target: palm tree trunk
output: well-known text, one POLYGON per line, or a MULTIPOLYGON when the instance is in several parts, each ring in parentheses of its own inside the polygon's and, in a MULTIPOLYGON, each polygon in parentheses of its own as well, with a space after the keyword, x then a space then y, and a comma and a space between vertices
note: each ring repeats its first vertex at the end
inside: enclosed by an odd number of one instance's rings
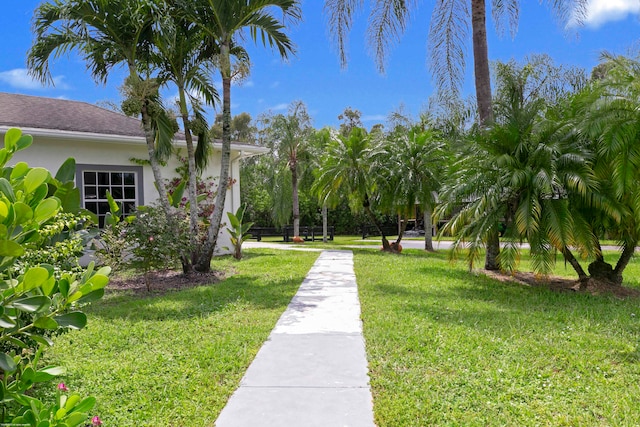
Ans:
POLYGON ((214 208, 210 218, 210 224, 208 229, 207 238, 201 249, 198 259, 194 267, 198 272, 209 272, 211 268, 211 262, 221 224, 226 198, 227 188, 229 180, 231 149, 231 77, 230 54, 230 41, 225 41, 221 46, 221 52, 222 62, 221 71, 223 83, 223 127, 221 161, 221 167, 216 198, 214 208))
POLYGON ((186 99, 184 88, 179 88, 180 106, 181 114, 184 127, 185 139, 187 147, 188 193, 189 200, 190 226, 190 247, 192 252, 189 260, 183 257, 182 263, 184 273, 189 273, 191 269, 191 265, 196 261, 197 257, 198 212, 197 195, 197 179, 195 159, 195 152, 188 114, 186 99))
MULTIPOLYGON (((147 100, 142 100, 143 104, 141 110, 141 120, 145 137, 150 164, 159 196, 160 204, 169 222, 172 222, 171 208, 162 176, 160 166, 156 155, 155 146, 155 134, 152 127, 151 117, 148 112, 147 100)), ((128 66, 130 77, 136 80, 141 80, 136 70, 136 65, 133 63, 129 63, 128 66)))
MULTIPOLYGON (((473 49, 474 59, 474 72, 479 123, 482 128, 487 125, 493 120, 492 107, 491 82, 490 77, 486 25, 486 7, 485 0, 471 0, 473 49)), ((485 269, 490 270, 499 270, 498 258, 500 251, 498 230, 496 225, 495 230, 490 233, 487 243, 487 248, 485 260, 485 269)))
POLYGON ((492 120, 492 99, 488 52, 486 25, 486 9, 485 0, 471 0, 474 65, 474 71, 476 91, 476 98, 480 125, 484 127, 492 120))
POLYGON ((578 275, 579 281, 582 282, 586 281, 589 278, 585 271, 571 252, 568 247, 564 247, 560 249, 566 261, 570 263, 570 264, 574 269, 578 275))
POLYGON ((144 105, 141 110, 142 121, 147 147, 149 159, 159 197, 160 204, 166 215, 168 220, 171 221, 171 208, 161 171, 161 168, 156 155, 155 146, 155 135, 151 125, 151 119, 148 113, 147 106, 144 105))
POLYGON ((401 215, 400 227, 398 231, 398 236, 395 242, 396 247, 400 244, 406 230, 407 225, 408 221, 408 215, 401 215))
POLYGON ((328 239, 327 235, 328 233, 328 216, 326 203, 324 203, 322 207, 322 211, 323 231, 323 243, 327 243, 328 239))
POLYGON ((432 220, 431 216, 432 214, 431 207, 427 205, 424 205, 423 220, 424 224, 425 238, 425 250, 432 252, 434 251, 433 247, 432 230, 433 226, 432 225, 432 220))
POLYGON ((368 194, 365 193, 363 203, 363 207, 366 213, 380 234, 381 235, 383 250, 388 251, 391 249, 390 244, 385 234, 373 213, 370 208, 370 200, 368 194))
POLYGON ((297 166, 294 162, 290 167, 292 179, 292 200, 293 222, 293 232, 294 236, 300 236, 300 221, 299 202, 298 185, 297 166))
POLYGON ((622 253, 613 271, 614 284, 621 285, 623 279, 622 274, 624 270, 627 266, 632 258, 634 254, 637 241, 632 242, 634 243, 626 243, 622 253))

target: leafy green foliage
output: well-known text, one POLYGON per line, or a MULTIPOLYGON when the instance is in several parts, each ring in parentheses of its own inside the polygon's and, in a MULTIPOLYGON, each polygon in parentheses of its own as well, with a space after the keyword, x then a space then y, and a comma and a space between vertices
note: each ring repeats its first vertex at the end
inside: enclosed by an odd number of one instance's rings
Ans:
POLYGON ((244 223, 243 222, 245 208, 241 206, 235 213, 227 212, 227 215, 229 219, 230 227, 227 227, 227 232, 229 233, 231 241, 234 246, 234 258, 238 259, 242 259, 242 245, 247 235, 249 230, 253 224, 252 222, 244 223))
MULTIPOLYGON (((64 393, 68 390, 64 383, 59 383, 57 387, 57 392, 54 404, 46 405, 34 398, 25 397, 29 405, 24 405, 20 415, 13 419, 12 425, 21 425, 43 427, 70 427, 85 426, 89 416, 89 411, 95 406, 96 400, 94 397, 88 397, 83 399, 79 394, 74 393, 68 395, 64 393)), ((92 426, 97 426, 101 425, 101 420, 97 417, 93 417, 92 422, 92 426)), ((45 376, 50 375, 46 372, 39 372, 45 376)))
MULTIPOLYGON (((41 368, 39 362, 43 349, 52 345, 51 334, 68 329, 82 329, 88 321, 80 309, 83 304, 102 298, 110 270, 107 266, 95 272, 92 264, 84 271, 68 272, 64 266, 56 272, 54 266, 49 264, 36 264, 37 258, 46 256, 46 249, 54 240, 63 245, 52 249, 51 255, 58 253, 63 257, 76 256, 74 241, 69 248, 62 243, 69 238, 69 232, 78 225, 79 217, 72 215, 55 217, 64 209, 61 200, 55 196, 63 188, 66 194, 74 194, 67 180, 73 161, 67 161, 54 179, 45 168, 30 168, 24 161, 12 167, 7 165, 14 153, 29 146, 32 141, 31 136, 25 135, 18 129, 11 129, 5 134, 4 148, 0 149, 1 166, 0 191, 0 367, 2 374, 0 389, 4 409, 0 415, 0 424, 10 420, 15 416, 14 424, 24 422, 34 426, 63 425, 79 425, 88 417, 71 402, 78 399, 69 400, 69 417, 61 415, 61 408, 51 413, 52 409, 26 394, 37 383, 49 381, 63 371, 49 367, 41 368), (21 267, 17 266, 19 259, 23 262, 21 267)), ((83 411, 94 405, 80 404, 83 411)), ((67 206, 77 206, 69 198, 67 206)))
POLYGON ((116 228, 114 232, 121 232, 126 243, 126 250, 123 254, 122 265, 143 271, 147 290, 151 290, 150 273, 155 270, 164 270, 174 268, 182 256, 189 256, 190 251, 189 236, 189 225, 186 216, 178 210, 170 221, 161 208, 150 206, 145 206, 138 208, 135 214, 127 217, 123 227, 120 231, 116 228))

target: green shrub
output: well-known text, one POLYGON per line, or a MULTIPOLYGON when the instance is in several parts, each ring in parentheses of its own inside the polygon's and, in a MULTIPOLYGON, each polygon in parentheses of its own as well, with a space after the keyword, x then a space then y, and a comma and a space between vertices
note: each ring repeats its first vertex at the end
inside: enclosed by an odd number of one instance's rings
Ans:
POLYGON ((165 270, 177 267, 182 257, 190 256, 189 223, 185 213, 179 210, 175 210, 170 223, 162 208, 154 206, 140 206, 134 215, 127 217, 123 231, 123 237, 126 243, 127 250, 121 260, 124 265, 131 268, 142 270, 148 291, 150 288, 150 272, 157 270, 165 270))
POLYGON ((0 278, 0 398, 3 404, 0 410, 0 426, 4 423, 42 427, 62 425, 77 426, 89 419, 86 412, 94 406, 91 398, 80 400, 76 397, 66 399, 64 407, 53 410, 61 401, 46 405, 28 394, 34 384, 48 382, 64 372, 61 368, 39 366, 40 357, 45 348, 53 344, 49 336, 63 330, 83 328, 87 322, 86 316, 80 309, 82 305, 102 298, 110 270, 107 266, 95 272, 92 264, 82 272, 62 272, 50 264, 34 265, 26 261, 21 268, 17 261, 31 251, 32 257, 56 236, 60 237, 67 226, 57 229, 52 219, 64 209, 79 211, 79 195, 69 178, 76 162, 67 160, 54 179, 45 168, 30 168, 27 163, 21 162, 12 167, 6 166, 16 152, 28 148, 32 142, 31 136, 25 135, 18 129, 9 129, 4 138, 4 147, 0 149, 0 278))

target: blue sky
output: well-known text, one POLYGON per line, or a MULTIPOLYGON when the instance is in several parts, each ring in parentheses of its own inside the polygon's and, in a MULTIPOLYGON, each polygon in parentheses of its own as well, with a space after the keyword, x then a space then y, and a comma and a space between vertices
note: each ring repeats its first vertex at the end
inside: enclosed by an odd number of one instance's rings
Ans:
MULTIPOLYGON (((351 33, 349 48, 350 60, 346 70, 340 67, 337 53, 329 38, 321 0, 304 0, 303 5, 304 21, 291 29, 290 34, 297 47, 297 55, 284 64, 274 52, 260 48, 249 47, 253 66, 251 74, 242 85, 234 86, 232 90, 232 113, 248 112, 255 118, 265 112, 285 113, 290 102, 301 100, 306 104, 316 127, 339 125, 337 117, 347 106, 360 110, 366 127, 385 120, 389 113, 403 106, 406 112, 416 115, 423 110, 434 90, 433 81, 427 66, 427 38, 430 16, 434 2, 422 1, 413 16, 408 29, 401 41, 390 53, 385 74, 379 73, 373 59, 369 56, 365 36, 367 16, 366 10, 358 17, 351 33)), ((559 64, 580 66, 589 70, 596 64, 602 50, 624 54, 637 43, 640 37, 640 0, 591 0, 588 18, 583 26, 567 29, 555 20, 547 7, 531 0, 521 0, 519 31, 513 40, 509 35, 498 37, 493 29, 493 22, 489 22, 489 55, 492 60, 523 60, 528 54, 547 53, 559 64)), ((2 45, 0 59, 0 91, 77 100, 93 103, 103 101, 120 102, 119 88, 123 80, 123 72, 114 72, 106 85, 98 85, 91 78, 81 60, 74 55, 60 58, 50 64, 56 87, 44 87, 28 78, 24 73, 26 53, 33 39, 30 28, 33 10, 41 2, 37 0, 3 0, 3 12, 0 16, 0 38, 2 45)), ((472 95, 471 50, 469 46, 464 92, 472 95)), ((169 87, 165 92, 168 98, 174 94, 169 87)))

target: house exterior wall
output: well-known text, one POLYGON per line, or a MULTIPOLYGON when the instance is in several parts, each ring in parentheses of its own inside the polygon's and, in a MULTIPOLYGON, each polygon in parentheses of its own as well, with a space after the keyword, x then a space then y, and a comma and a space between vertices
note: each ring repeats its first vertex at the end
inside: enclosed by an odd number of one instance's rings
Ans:
MULTIPOLYGON (((120 143, 116 142, 84 140, 75 138, 68 139, 35 135, 33 145, 27 149, 17 153, 12 160, 12 164, 22 161, 26 162, 33 167, 44 167, 50 170, 53 175, 68 157, 73 157, 78 165, 96 165, 96 170, 100 167, 138 166, 129 159, 149 159, 145 143, 120 143)), ((227 218, 226 212, 234 212, 240 204, 239 171, 239 153, 232 151, 232 159, 231 176, 235 183, 227 193, 223 223, 218 239, 216 253, 230 253, 231 244, 225 225, 227 218)), ((158 196, 152 171, 150 165, 142 165, 142 198, 138 197, 138 204, 150 205, 157 202, 158 196)), ((203 173, 203 177, 218 178, 220 165, 220 152, 215 150, 209 165, 203 173)), ((162 170, 163 179, 167 180, 177 176, 175 170, 179 165, 179 161, 174 157, 168 161, 166 166, 162 170)))

